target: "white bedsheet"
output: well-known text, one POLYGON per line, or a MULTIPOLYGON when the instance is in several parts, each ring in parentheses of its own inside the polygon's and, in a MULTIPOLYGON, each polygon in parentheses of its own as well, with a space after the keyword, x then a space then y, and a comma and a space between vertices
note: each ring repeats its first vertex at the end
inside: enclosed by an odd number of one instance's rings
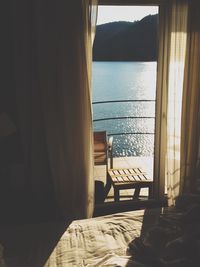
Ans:
MULTIPOLYGON (((50 267, 91 266, 128 266, 127 262, 131 263, 128 251, 128 244, 135 238, 140 236, 144 218, 144 210, 138 210, 140 211, 127 212, 106 216, 83 220, 75 221, 71 224, 61 238, 45 266, 46 267, 50 267), (118 265, 114 264, 117 260, 118 265)), ((153 222, 152 216, 150 216, 149 224, 153 222)), ((157 213, 153 213, 153 217, 154 215, 157 213)), ((132 266, 138 266, 137 264, 132 266)), ((160 209, 158 213, 160 214, 160 209)))

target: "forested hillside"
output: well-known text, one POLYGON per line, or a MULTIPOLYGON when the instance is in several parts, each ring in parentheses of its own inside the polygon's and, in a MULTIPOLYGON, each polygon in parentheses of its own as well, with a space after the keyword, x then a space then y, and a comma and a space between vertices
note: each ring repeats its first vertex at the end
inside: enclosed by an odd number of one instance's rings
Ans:
POLYGON ((95 39, 93 49, 93 60, 96 61, 155 61, 156 59, 157 41, 158 15, 150 15, 143 18, 142 20, 134 22, 124 22, 122 21, 103 24, 97 26, 95 39))

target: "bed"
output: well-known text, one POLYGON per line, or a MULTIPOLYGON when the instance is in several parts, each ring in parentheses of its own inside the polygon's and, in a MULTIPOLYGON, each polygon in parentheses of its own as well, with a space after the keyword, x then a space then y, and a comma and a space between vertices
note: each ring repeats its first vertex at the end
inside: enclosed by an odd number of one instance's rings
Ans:
POLYGON ((86 220, 75 221, 70 225, 61 238, 45 266, 46 267, 85 266, 89 267, 96 266, 122 266, 143 267, 147 266, 156 267, 164 266, 175 267, 180 267, 189 266, 193 267, 200 266, 200 257, 198 256, 200 252, 200 233, 199 229, 200 223, 199 217, 196 213, 200 212, 200 206, 192 206, 194 212, 193 216, 190 208, 185 211, 183 209, 167 208, 161 208, 120 213, 112 215, 104 216, 86 220), (192 252, 190 250, 191 246, 192 252))
POLYGON ((88 267, 107 266, 158 267, 186 267, 200 267, 200 205, 195 202, 190 203, 186 202, 179 202, 178 207, 174 208, 158 208, 125 212, 89 219, 73 221, 69 226, 57 222, 34 225, 18 226, 12 229, 7 226, 1 229, 1 241, 4 246, 4 258, 6 267, 59 267, 82 266, 88 267), (12 239, 10 245, 6 243, 5 234, 8 230, 12 239), (15 248, 11 253, 8 252, 8 248, 15 248), (13 252, 17 247, 17 251, 13 252))

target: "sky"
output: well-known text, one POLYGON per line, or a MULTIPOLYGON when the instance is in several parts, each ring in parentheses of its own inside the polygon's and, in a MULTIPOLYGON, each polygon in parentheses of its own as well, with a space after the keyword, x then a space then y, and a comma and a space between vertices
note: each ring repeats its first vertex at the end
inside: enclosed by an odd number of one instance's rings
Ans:
POLYGON ((129 21, 134 22, 132 21, 140 20, 144 17, 150 14, 154 14, 158 13, 158 7, 152 6, 99 6, 98 9, 98 14, 97 25, 115 21, 129 21))

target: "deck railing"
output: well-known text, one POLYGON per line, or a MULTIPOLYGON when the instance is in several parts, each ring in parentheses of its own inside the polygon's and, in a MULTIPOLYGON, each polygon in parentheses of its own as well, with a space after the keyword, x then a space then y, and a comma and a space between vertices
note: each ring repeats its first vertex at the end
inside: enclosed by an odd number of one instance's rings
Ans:
MULTIPOLYGON (((108 117, 104 118, 94 119, 93 122, 96 122, 110 120, 127 119, 155 119, 155 116, 122 116, 118 117, 108 117)), ((157 102, 154 100, 111 100, 109 101, 96 101, 91 104, 95 105, 99 104, 116 103, 135 102, 157 102)), ((149 135, 153 135, 156 133, 152 132, 122 132, 118 133, 108 133, 108 136, 113 135, 111 136, 128 135, 132 135, 137 134, 142 135, 140 134, 149 135)))

